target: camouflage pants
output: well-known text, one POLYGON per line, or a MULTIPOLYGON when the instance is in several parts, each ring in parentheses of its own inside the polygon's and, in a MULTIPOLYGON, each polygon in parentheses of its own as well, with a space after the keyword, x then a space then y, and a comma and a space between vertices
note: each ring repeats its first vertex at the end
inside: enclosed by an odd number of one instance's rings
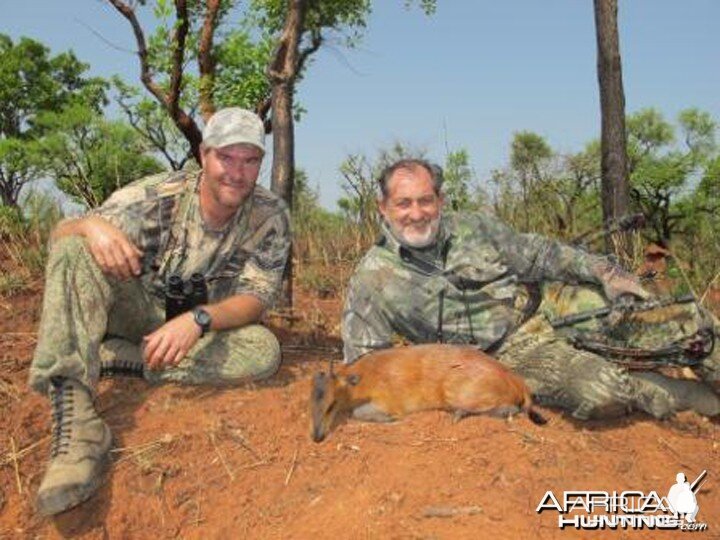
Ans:
MULTIPOLYGON (((117 357, 141 362, 140 344, 143 336, 160 327, 164 322, 164 308, 161 301, 147 292, 140 279, 121 281, 103 274, 80 237, 67 237, 56 242, 51 250, 46 271, 46 284, 37 345, 30 371, 30 385, 39 392, 46 394, 51 377, 75 378, 91 389, 96 386, 99 376, 101 358, 117 357)), ((211 333, 199 340, 177 367, 154 372, 146 371, 146 378, 156 382, 169 381, 188 384, 225 385, 270 376, 277 370, 280 360, 280 346, 274 335, 261 325, 250 325, 239 329, 211 333)))
MULTIPOLYGON (((542 303, 537 313, 508 338, 497 353, 497 359, 524 377, 539 403, 563 408, 570 411, 575 418, 584 419, 618 416, 632 409, 639 409, 659 418, 666 417, 677 410, 677 399, 667 387, 641 375, 637 375, 597 354, 576 348, 569 343, 562 331, 555 331, 548 321, 557 317, 603 306, 605 302, 601 294, 589 288, 552 285, 545 287, 542 303)), ((668 322, 652 326, 650 330, 639 327, 626 329, 625 341, 635 347, 652 343, 653 333, 662 332, 666 340, 676 333, 686 332, 692 313, 686 317, 679 316, 668 322)), ((720 381, 720 351, 716 349, 713 354, 704 360, 698 371, 702 378, 711 383, 720 381)), ((598 322, 585 323, 589 331, 598 322)), ((686 309, 696 309, 693 304, 686 309)))

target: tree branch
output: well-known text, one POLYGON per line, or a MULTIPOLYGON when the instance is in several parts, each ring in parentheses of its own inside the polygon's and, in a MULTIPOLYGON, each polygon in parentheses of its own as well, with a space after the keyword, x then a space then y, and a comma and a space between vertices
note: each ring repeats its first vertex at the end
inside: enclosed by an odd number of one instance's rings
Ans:
POLYGON ((215 112, 215 108, 213 99, 215 72, 216 67, 215 60, 212 54, 214 32, 217 22, 217 17, 220 5, 220 0, 207 0, 207 9, 201 32, 198 55, 198 62, 200 78, 200 110, 203 117, 206 121, 215 112))
POLYGON ((108 0, 122 16, 126 18, 130 24, 134 33, 138 49, 137 53, 140 61, 140 78, 144 85, 158 101, 166 107, 168 106, 165 95, 159 85, 153 80, 148 60, 148 52, 144 33, 133 8, 121 0, 108 0))
POLYGON ((173 45, 171 74, 170 85, 167 97, 167 107, 172 117, 176 118, 179 111, 179 105, 180 89, 182 81, 186 39, 188 31, 189 25, 187 6, 185 0, 175 0, 176 12, 176 17, 179 22, 176 27, 172 41, 173 45))
POLYGON ((317 30, 312 32, 310 45, 301 52, 299 56, 297 67, 297 72, 300 73, 304 69, 307 59, 318 50, 324 41, 324 39, 319 30, 317 30))
POLYGON ((261 103, 257 104, 255 110, 258 115, 263 121, 265 132, 266 134, 270 134, 272 131, 272 125, 271 118, 267 117, 272 105, 272 101, 271 96, 267 96, 261 103))
POLYGON ((298 55, 299 43, 301 37, 304 18, 307 7, 307 0, 288 0, 288 12, 283 31, 279 39, 274 58, 267 71, 268 76, 274 84, 284 84, 293 82, 297 73, 299 59, 298 55))
POLYGON ((140 60, 140 78, 146 88, 167 111, 175 124, 190 144, 192 154, 199 163, 201 160, 199 147, 202 140, 202 135, 195 121, 183 110, 179 106, 179 92, 182 84, 183 62, 186 38, 189 24, 185 0, 176 0, 176 14, 181 21, 173 37, 174 45, 170 92, 166 94, 158 84, 154 81, 149 63, 147 46, 144 34, 133 8, 121 0, 108 0, 129 22, 133 30, 138 48, 138 56, 140 60))

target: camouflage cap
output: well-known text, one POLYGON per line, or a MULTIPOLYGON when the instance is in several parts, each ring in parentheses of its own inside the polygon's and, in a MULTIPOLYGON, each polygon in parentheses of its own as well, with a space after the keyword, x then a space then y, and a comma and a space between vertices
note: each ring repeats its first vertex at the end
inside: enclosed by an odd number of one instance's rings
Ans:
POLYGON ((203 131, 203 146, 208 147, 215 147, 215 148, 244 143, 253 145, 265 152, 264 140, 265 132, 262 120, 254 113, 248 110, 237 107, 232 107, 218 110, 207 123, 203 131))

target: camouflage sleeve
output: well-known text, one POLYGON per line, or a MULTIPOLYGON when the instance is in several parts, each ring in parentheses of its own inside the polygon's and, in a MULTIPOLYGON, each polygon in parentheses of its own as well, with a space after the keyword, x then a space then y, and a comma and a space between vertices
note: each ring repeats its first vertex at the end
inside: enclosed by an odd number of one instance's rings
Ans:
POLYGON ((148 199, 145 188, 138 185, 130 185, 113 193, 101 206, 89 211, 86 216, 99 216, 124 232, 135 245, 139 245, 142 237, 142 229, 147 221, 146 216, 154 214, 148 207, 156 202, 152 199, 148 199))
POLYGON ((630 292, 639 296, 643 296, 636 279, 630 274, 604 256, 596 255, 535 234, 520 234, 498 220, 487 219, 484 224, 488 234, 499 251, 504 254, 515 271, 521 276, 531 281, 554 280, 572 283, 591 283, 602 286, 611 299, 623 292, 630 292))
POLYGON ((250 254, 241 272, 238 276, 234 292, 238 294, 250 294, 257 297, 266 308, 272 306, 280 290, 284 270, 290 247, 290 223, 288 210, 284 206, 280 211, 274 214, 262 223, 246 242, 243 248, 248 250, 250 254))
POLYGON ((342 319, 342 336, 344 348, 344 361, 351 364, 361 356, 374 350, 391 347, 393 330, 389 320, 383 315, 384 311, 379 296, 374 293, 374 289, 362 279, 362 274, 357 271, 349 283, 342 319))

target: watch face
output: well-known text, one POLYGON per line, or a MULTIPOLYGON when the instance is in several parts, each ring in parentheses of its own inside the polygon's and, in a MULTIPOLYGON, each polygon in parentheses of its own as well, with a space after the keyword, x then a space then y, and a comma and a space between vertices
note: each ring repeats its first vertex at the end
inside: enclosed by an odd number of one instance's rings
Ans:
POLYGON ((196 322, 203 327, 206 328, 210 325, 211 319, 209 314, 205 310, 201 309, 197 309, 194 314, 196 322))

